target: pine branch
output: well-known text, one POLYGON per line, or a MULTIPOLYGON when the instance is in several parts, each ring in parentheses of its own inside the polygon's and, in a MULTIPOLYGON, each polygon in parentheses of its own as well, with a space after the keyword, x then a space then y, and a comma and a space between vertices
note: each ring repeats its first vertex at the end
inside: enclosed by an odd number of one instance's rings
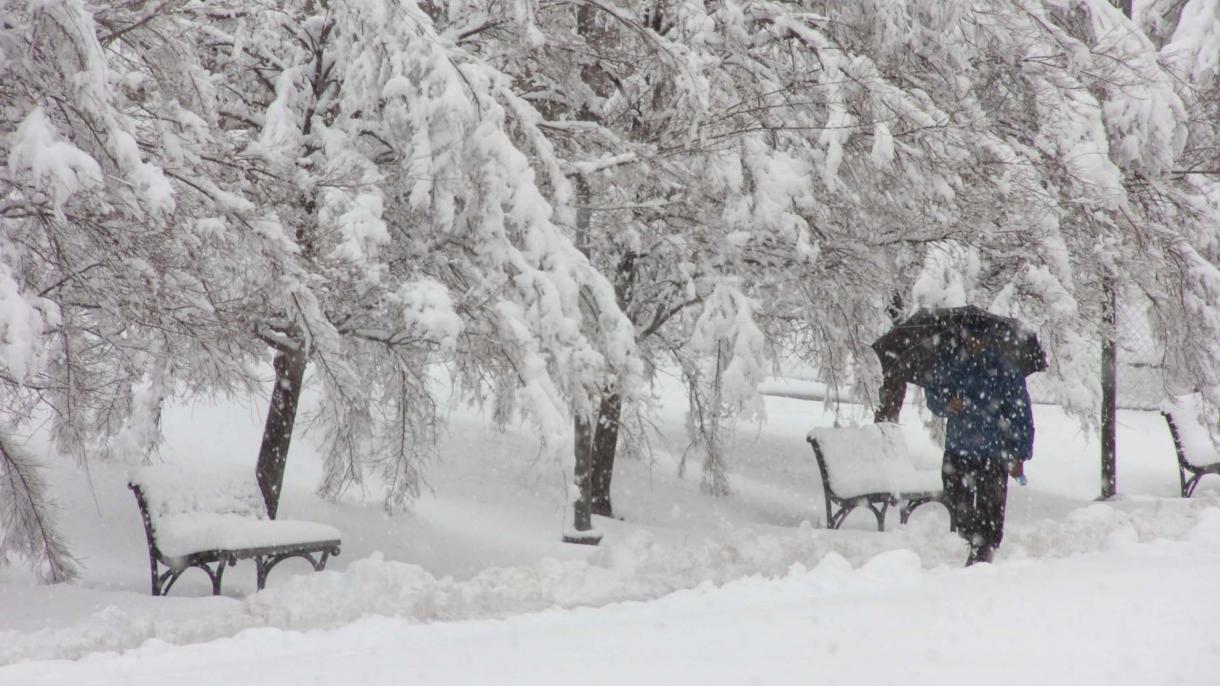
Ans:
POLYGON ((53 514, 56 505, 46 496, 46 487, 33 458, 26 454, 7 433, 0 432, 0 529, 3 533, 0 543, 0 562, 6 561, 9 553, 15 553, 27 559, 43 582, 56 583, 72 580, 78 573, 77 562, 68 551, 64 540, 56 529, 53 514))

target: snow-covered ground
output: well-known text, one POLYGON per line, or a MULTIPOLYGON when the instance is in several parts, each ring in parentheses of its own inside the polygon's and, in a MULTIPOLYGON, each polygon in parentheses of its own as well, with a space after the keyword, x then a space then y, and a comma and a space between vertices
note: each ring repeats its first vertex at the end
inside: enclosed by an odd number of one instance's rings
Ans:
MULTIPOLYGON (((678 478, 683 407, 676 388, 660 387, 662 433, 651 461, 623 461, 615 476, 615 507, 622 519, 597 521, 607 538, 598 548, 562 544, 562 475, 540 455, 527 427, 497 433, 475 410, 455 407, 441 459, 426 470, 430 486, 410 515, 385 515, 374 484, 331 504, 312 495, 320 465, 306 438, 294 444, 281 516, 328 523, 344 533, 343 553, 321 574, 294 560, 273 570, 266 591, 254 593, 253 563, 242 563, 225 574, 225 597, 212 598, 205 575, 188 571, 167 599, 149 597, 146 547, 135 503, 125 486, 128 464, 94 464, 87 473, 55 460, 47 471, 84 573, 76 584, 39 587, 17 561, 0 572, 0 684, 239 683, 711 683, 929 683, 1214 684, 1220 671, 1220 600, 1207 591, 1220 576, 1220 478, 1209 477, 1190 501, 1176 498, 1177 474, 1168 434, 1158 414, 1120 412, 1119 500, 1098 505, 1097 441, 1054 407, 1036 407, 1038 433, 1029 486, 1010 490, 1008 535, 996 563, 963 570, 964 544, 947 532, 947 515, 936 505, 919 508, 910 525, 876 533, 869 512, 853 513, 842 532, 824 530, 820 479, 804 434, 836 420, 820 402, 769 396, 767 423, 740 427, 730 469, 734 495, 715 499, 699 491, 697 460, 678 478)), ((178 407, 166 418, 167 462, 248 465, 257 450, 262 404, 178 407)), ((937 456, 913 406, 904 411, 908 442, 928 461, 937 456)), ((847 408, 839 421, 866 420, 857 408, 847 408)))

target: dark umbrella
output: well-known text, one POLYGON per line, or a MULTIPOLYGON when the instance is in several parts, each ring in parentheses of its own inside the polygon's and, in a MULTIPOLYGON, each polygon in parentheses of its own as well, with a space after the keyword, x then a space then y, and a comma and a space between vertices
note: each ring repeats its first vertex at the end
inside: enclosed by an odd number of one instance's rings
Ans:
POLYGON ((1023 328, 1017 320, 993 314, 974 306, 949 308, 921 309, 875 341, 872 346, 879 357, 886 376, 923 386, 939 362, 955 352, 961 341, 961 333, 966 330, 972 336, 985 340, 988 346, 1009 362, 1024 376, 1047 369, 1045 354, 1035 334, 1023 328))

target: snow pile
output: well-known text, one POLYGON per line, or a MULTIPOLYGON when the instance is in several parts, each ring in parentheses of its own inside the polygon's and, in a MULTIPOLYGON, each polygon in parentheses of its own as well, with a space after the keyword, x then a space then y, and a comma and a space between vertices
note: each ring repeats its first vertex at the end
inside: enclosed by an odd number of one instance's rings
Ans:
POLYGON ((858 570, 840 555, 828 554, 813 569, 794 568, 779 579, 745 578, 715 589, 709 583, 647 603, 623 603, 600 609, 554 610, 500 620, 419 626, 404 619, 371 617, 331 631, 296 632, 262 629, 183 649, 152 640, 137 650, 79 661, 39 662, 0 668, 0 681, 47 686, 82 683, 139 683, 212 684, 221 673, 251 684, 526 684, 808 684, 847 685, 892 683, 937 685, 976 683, 982 665, 990 684, 1210 685, 1215 682, 1217 648, 1215 618, 1220 615, 1220 598, 1197 590, 1220 571, 1220 559, 1211 554, 1184 565, 1158 556, 1139 560, 1113 573, 1122 556, 1083 557, 1034 565, 1003 565, 929 574, 913 551, 896 551, 877 556, 858 570))
POLYGON ((90 653, 131 649, 151 640, 157 640, 175 644, 197 643, 232 636, 245 629, 261 626, 256 619, 244 613, 234 612, 215 615, 211 614, 194 617, 154 618, 136 616, 115 606, 109 606, 91 614, 76 624, 68 627, 42 630, 24 634, 17 632, 0 632, 0 665, 26 660, 43 659, 76 659, 90 653))
POLYGON ((1138 544, 1156 544, 1169 541, 1189 541, 1195 544, 1205 543, 1208 549, 1220 551, 1220 535, 1210 536, 1210 530, 1220 534, 1220 509, 1220 497, 1211 492, 1205 492, 1192 499, 1143 499, 1113 504, 1097 503, 1075 510, 1062 520, 1048 519, 1014 530, 1005 537, 1003 558, 1032 558, 1059 557, 1102 550, 1126 550, 1138 544), (1127 509, 1120 509, 1121 505, 1134 506, 1127 509))
POLYGON ((466 581, 435 577, 417 565, 384 560, 381 554, 353 563, 346 573, 332 572, 293 577, 284 584, 246 598, 245 610, 265 624, 298 628, 335 627, 372 614, 410 617, 426 621, 497 617, 555 607, 599 606, 618 601, 650 599, 707 582, 718 584, 750 574, 781 575, 796 562, 811 562, 824 554, 817 539, 807 528, 803 535, 779 537, 742 534, 694 547, 676 549, 659 544, 649 532, 641 531, 599 550, 590 560, 543 560, 534 566, 490 568, 466 581))
MULTIPOLYGON (((139 618, 111 606, 70 627, 29 632, 0 632, 0 665, 27 659, 76 658, 93 651, 133 648, 152 638, 176 644, 206 641, 234 634, 246 628, 267 626, 293 630, 340 627, 365 617, 383 615, 423 622, 501 617, 551 608, 600 606, 622 601, 652 599, 684 589, 725 585, 747 577, 783 578, 811 567, 822 570, 812 582, 827 583, 831 572, 835 589, 870 588, 870 579, 909 579, 922 574, 920 568, 957 568, 964 556, 962 542, 930 517, 897 531, 879 535, 864 532, 815 530, 808 526, 773 534, 744 529, 721 532, 717 539, 690 546, 665 545, 643 530, 616 542, 608 540, 589 560, 543 560, 535 565, 491 568, 466 581, 435 577, 417 565, 386 560, 379 554, 352 563, 347 571, 293 576, 238 603, 226 598, 214 600, 234 605, 230 612, 181 618, 139 618)), ((1209 492, 1193 500, 1136 500, 1087 506, 1062 519, 1011 528, 1000 558, 1057 557, 1116 550, 1126 552, 1146 547, 1180 549, 1182 555, 1197 555, 1200 549, 1220 554, 1220 498, 1209 492)))

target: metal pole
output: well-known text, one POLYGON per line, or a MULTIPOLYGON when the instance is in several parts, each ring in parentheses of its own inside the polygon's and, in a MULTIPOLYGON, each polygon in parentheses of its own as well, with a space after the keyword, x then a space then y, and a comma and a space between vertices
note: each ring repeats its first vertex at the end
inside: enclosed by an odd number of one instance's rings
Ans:
MULTIPOLYGON (((1116 394, 1117 371, 1116 348, 1117 325, 1116 302, 1116 287, 1110 267, 1105 265, 1101 284, 1103 292, 1101 370, 1102 402, 1100 422, 1101 436, 1101 500, 1113 498, 1116 494, 1116 394)), ((1133 17, 1133 0, 1111 0, 1129 20, 1133 17)))
POLYGON ((1116 304, 1116 288, 1112 277, 1107 273, 1103 278, 1103 305, 1102 319, 1103 323, 1101 361, 1101 389, 1102 393, 1100 426, 1101 432, 1101 500, 1113 498, 1116 493, 1116 349, 1115 340, 1117 331, 1116 304))

